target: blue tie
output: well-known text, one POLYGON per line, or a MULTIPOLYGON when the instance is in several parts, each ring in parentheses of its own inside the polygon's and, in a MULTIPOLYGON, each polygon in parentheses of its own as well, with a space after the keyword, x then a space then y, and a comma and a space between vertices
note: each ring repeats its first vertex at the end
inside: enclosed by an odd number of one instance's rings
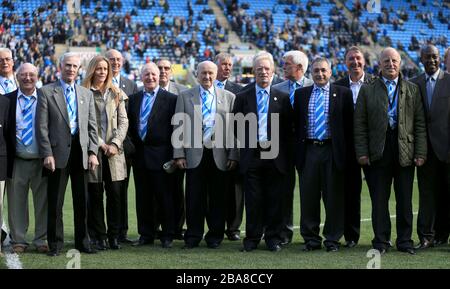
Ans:
POLYGON ((4 82, 4 87, 5 93, 8 93, 12 91, 12 84, 11 80, 7 79, 4 82))
POLYGON ((386 81, 387 88, 388 92, 389 104, 388 110, 389 122, 391 128, 394 128, 396 124, 396 103, 394 100, 395 94, 394 96, 396 86, 394 81, 386 81))
POLYGON ((72 86, 70 86, 66 88, 65 96, 68 112, 68 114, 70 122, 71 134, 74 135, 77 131, 77 127, 76 123, 77 117, 76 99, 74 89, 72 86))
POLYGON ((139 134, 140 138, 144 141, 147 133, 148 119, 150 115, 154 101, 155 101, 156 97, 154 97, 154 92, 150 92, 150 93, 145 92, 144 95, 143 99, 144 105, 141 109, 140 120, 140 127, 139 134))
POLYGON ((324 89, 322 88, 316 88, 316 92, 315 113, 314 112, 315 120, 315 124, 314 137, 319 140, 321 140, 325 137, 327 126, 326 128, 326 123, 324 93, 324 89))
POLYGON ((24 146, 28 146, 32 144, 33 138, 33 112, 32 107, 36 99, 32 96, 26 98, 23 94, 19 97, 23 100, 23 107, 22 112, 23 118, 22 123, 23 121, 23 128, 21 134, 21 140, 24 146))
POLYGON ((294 106, 295 92, 295 90, 300 86, 297 82, 293 81, 290 90, 290 100, 292 107, 294 106))
POLYGON ((119 87, 119 83, 117 79, 118 78, 113 77, 113 83, 118 89, 119 87))
POLYGON ((429 77, 426 84, 427 98, 428 104, 428 108, 431 108, 432 98, 433 95, 435 82, 434 78, 430 77, 429 77))
POLYGON ((201 95, 202 101, 202 107, 203 129, 203 138, 204 142, 206 142, 210 140, 212 133, 213 125, 213 120, 211 119, 212 115, 212 99, 211 95, 207 91, 203 91, 201 95))
POLYGON ((266 90, 260 90, 258 94, 258 100, 257 104, 258 112, 258 141, 260 142, 267 141, 268 139, 267 133, 268 101, 268 94, 266 90))
POLYGON ((220 81, 217 81, 217 85, 216 83, 217 87, 218 87, 222 89, 224 88, 224 83, 220 81))

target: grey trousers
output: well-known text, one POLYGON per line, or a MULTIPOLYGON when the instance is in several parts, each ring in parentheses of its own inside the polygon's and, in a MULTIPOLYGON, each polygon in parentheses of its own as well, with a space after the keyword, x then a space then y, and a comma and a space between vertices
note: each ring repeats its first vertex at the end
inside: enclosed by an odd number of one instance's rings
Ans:
POLYGON ((28 230, 29 222, 29 216, 28 193, 31 187, 33 197, 35 221, 35 233, 33 243, 36 247, 46 245, 47 229, 47 178, 42 176, 42 159, 26 160, 15 157, 14 164, 13 177, 7 181, 8 213, 11 241, 12 245, 21 245, 28 246, 26 239, 26 234, 28 230))

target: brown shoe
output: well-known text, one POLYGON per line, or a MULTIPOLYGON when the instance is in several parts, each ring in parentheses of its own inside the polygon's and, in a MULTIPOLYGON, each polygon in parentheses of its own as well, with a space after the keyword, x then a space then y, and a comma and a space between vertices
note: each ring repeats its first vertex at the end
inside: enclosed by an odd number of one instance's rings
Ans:
POLYGON ((42 245, 40 246, 39 246, 36 248, 39 254, 40 253, 46 253, 50 250, 49 249, 47 245, 42 245))
POLYGON ((26 248, 25 246, 21 245, 13 245, 13 249, 12 247, 13 252, 18 254, 23 253, 25 252, 26 248))

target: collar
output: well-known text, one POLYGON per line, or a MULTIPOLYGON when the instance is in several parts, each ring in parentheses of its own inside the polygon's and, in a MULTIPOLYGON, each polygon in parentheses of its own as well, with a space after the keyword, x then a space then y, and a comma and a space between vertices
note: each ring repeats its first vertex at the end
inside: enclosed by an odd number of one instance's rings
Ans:
POLYGON ((18 95, 17 93, 18 98, 23 95, 23 96, 30 97, 35 97, 33 98, 37 99, 37 91, 35 88, 32 94, 31 95, 27 95, 23 93, 20 89, 19 87, 18 89, 18 95))
POLYGON ((205 89, 200 85, 200 94, 201 94, 205 91, 209 93, 214 96, 215 94, 214 90, 214 86, 212 86, 208 89, 207 90, 205 89))
POLYGON ((146 93, 150 93, 154 92, 154 96, 156 96, 157 95, 160 88, 159 85, 152 91, 146 91, 144 87, 144 95, 146 93))
POLYGON ((439 75, 440 71, 440 69, 439 69, 432 75, 430 75, 426 74, 426 79, 427 81, 429 77, 434 78, 432 79, 436 81, 439 75))
POLYGON ((168 81, 166 86, 162 86, 160 87, 167 91, 169 91, 170 83, 170 81, 168 81))
POLYGON ((348 75, 349 81, 350 86, 355 85, 359 85, 364 83, 365 74, 363 71, 363 74, 361 78, 357 81, 356 82, 352 81, 351 76, 350 78, 350 74, 349 77, 348 75))
POLYGON ((6 79, 7 81, 7 79, 11 81, 15 84, 15 79, 14 75, 10 75, 9 77, 0 76, 0 82, 3 83, 6 79))
POLYGON ((269 84, 266 88, 262 88, 257 84, 255 84, 256 91, 257 95, 258 95, 260 91, 264 90, 266 91, 269 96, 270 94, 270 86, 269 84))
POLYGON ((390 80, 386 78, 383 76, 382 75, 382 79, 385 84, 386 84, 387 81, 393 81, 395 84, 397 86, 399 78, 400 77, 395 78, 394 80, 390 80))
POLYGON ((322 89, 326 92, 328 92, 330 88, 330 82, 328 82, 325 86, 319 87, 321 86, 317 86, 314 82, 314 86, 313 91, 317 89, 322 89))
POLYGON ((72 87, 74 90, 75 92, 75 83, 74 83, 71 85, 68 84, 61 79, 60 78, 60 82, 63 89, 63 93, 65 93, 65 92, 68 87, 72 87))
POLYGON ((214 82, 217 86, 217 83, 221 82, 223 85, 223 87, 225 87, 227 80, 228 79, 226 79, 222 81, 220 81, 216 79, 214 82))
MULTIPOLYGON (((117 81, 117 85, 120 86, 120 74, 119 74, 116 76, 112 78, 115 79, 117 81)), ((113 83, 114 85, 114 80, 113 83)))

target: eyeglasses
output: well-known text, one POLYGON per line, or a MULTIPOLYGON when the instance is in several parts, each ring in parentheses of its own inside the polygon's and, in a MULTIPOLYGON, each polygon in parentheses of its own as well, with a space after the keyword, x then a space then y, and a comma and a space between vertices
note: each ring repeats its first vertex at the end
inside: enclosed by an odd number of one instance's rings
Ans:
POLYGON ((3 62, 7 63, 5 62, 10 62, 14 59, 10 58, 0 58, 0 63, 5 63, 3 62))

